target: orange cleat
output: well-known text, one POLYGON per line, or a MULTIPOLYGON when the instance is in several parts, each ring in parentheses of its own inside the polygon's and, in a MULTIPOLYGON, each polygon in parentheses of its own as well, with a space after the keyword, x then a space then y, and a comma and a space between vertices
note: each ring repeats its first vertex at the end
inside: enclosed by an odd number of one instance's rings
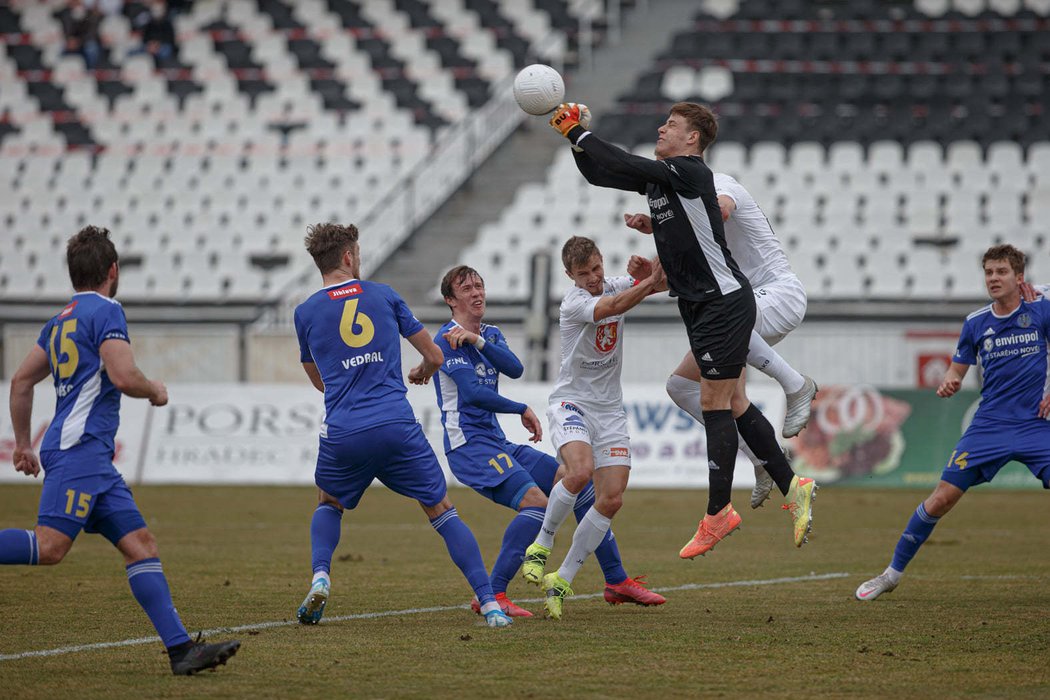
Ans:
POLYGON ((648 589, 643 585, 645 577, 643 574, 636 579, 628 578, 618 584, 606 584, 604 592, 604 598, 610 605, 617 605, 625 603, 632 603, 644 606, 657 606, 666 602, 666 598, 648 589))
POLYGON ((706 515, 700 523, 695 536, 678 552, 681 559, 692 559, 699 555, 704 555, 723 539, 727 537, 737 529, 741 522, 741 517, 733 508, 731 504, 727 504, 717 515, 706 515))
MULTIPOLYGON (((495 596, 497 602, 504 613, 510 617, 519 617, 526 618, 535 616, 529 611, 519 606, 509 599, 505 593, 497 593, 495 596)), ((477 614, 481 614, 481 605, 476 597, 472 599, 470 606, 472 610, 477 614)))

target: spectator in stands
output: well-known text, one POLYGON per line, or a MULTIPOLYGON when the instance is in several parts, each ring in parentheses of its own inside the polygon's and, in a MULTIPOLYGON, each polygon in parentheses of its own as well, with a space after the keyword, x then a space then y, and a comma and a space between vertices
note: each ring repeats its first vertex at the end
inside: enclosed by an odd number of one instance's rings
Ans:
POLYGON ((82 0, 71 0, 67 6, 53 16, 62 24, 65 40, 64 55, 77 54, 82 55, 87 69, 92 70, 97 66, 101 57, 102 47, 99 30, 102 14, 97 2, 90 6, 82 0))
POLYGON ((162 0, 156 0, 150 4, 149 8, 142 11, 133 19, 133 25, 141 34, 142 45, 135 53, 147 53, 154 58, 155 65, 159 68, 177 61, 177 47, 174 26, 168 4, 162 0))
POLYGON ((84 5, 90 9, 96 9, 104 16, 108 16, 120 14, 123 9, 124 4, 124 0, 84 0, 84 5))

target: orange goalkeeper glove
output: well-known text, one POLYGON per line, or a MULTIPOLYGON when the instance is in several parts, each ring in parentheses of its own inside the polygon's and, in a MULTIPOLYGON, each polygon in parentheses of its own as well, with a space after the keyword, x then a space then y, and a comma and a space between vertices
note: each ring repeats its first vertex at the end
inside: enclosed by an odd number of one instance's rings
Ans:
POLYGON ((591 118, 590 110, 586 105, 578 103, 563 103, 556 107, 549 124, 565 137, 569 138, 569 133, 575 126, 580 126, 585 129, 589 126, 591 118))

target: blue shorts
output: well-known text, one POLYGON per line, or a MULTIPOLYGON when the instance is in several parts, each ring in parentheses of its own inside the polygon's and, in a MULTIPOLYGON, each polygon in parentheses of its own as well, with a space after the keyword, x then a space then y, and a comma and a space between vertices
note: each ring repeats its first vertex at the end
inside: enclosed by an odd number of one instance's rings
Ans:
POLYGON ((147 526, 122 476, 112 463, 112 450, 93 441, 69 450, 43 450, 40 456, 45 475, 36 524, 56 529, 74 540, 82 530, 89 533, 99 533, 114 544, 131 532, 147 526))
POLYGON ((355 508, 367 487, 376 479, 395 492, 414 499, 428 507, 438 504, 445 498, 447 487, 444 475, 436 456, 418 423, 398 422, 375 426, 367 431, 335 436, 329 431, 329 437, 320 439, 315 481, 318 487, 335 498, 347 509, 355 508))
POLYGON ((943 471, 941 478, 965 491, 970 487, 991 481, 1002 467, 1013 460, 1023 463, 1043 484, 1044 488, 1050 489, 1050 421, 1034 420, 1018 424, 994 423, 972 423, 961 438, 943 471))
POLYGON ((533 486, 538 486, 548 494, 559 462, 549 455, 526 445, 518 445, 501 438, 491 437, 473 437, 464 445, 446 454, 451 470, 458 480, 492 501, 516 510, 526 491, 533 486))

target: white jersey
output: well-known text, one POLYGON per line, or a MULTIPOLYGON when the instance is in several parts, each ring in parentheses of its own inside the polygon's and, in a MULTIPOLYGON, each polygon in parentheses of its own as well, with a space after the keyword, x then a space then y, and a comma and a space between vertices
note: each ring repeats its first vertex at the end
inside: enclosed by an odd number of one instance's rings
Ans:
POLYGON ((732 177, 722 173, 714 173, 714 182, 717 195, 730 197, 736 203, 736 208, 724 225, 727 244, 734 259, 753 287, 761 287, 786 276, 794 276, 785 253, 774 233, 766 216, 749 192, 732 177))
POLYGON ((636 283, 630 276, 605 278, 603 295, 593 297, 587 290, 574 286, 565 296, 561 304, 559 319, 561 343, 561 362, 558 378, 550 398, 550 404, 569 401, 596 408, 614 408, 622 406, 621 370, 623 351, 623 315, 611 316, 595 323, 594 310, 602 296, 611 296, 631 288, 636 283))

